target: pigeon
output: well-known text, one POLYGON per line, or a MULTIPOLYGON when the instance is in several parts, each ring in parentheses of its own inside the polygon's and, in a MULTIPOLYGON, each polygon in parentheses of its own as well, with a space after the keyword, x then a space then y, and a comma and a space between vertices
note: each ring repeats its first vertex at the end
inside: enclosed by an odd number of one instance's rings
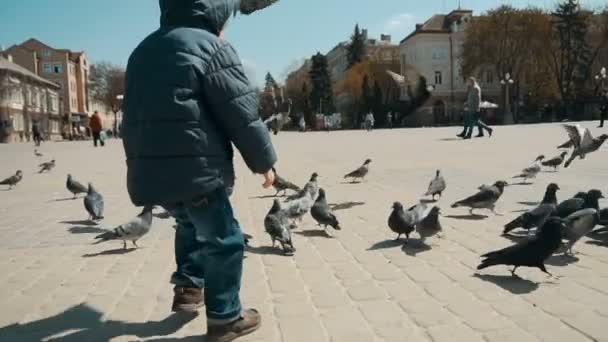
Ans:
POLYGON ((369 173, 369 164, 372 162, 371 159, 366 159, 363 165, 357 169, 349 173, 344 176, 345 179, 350 178, 352 179, 352 182, 355 182, 357 179, 364 180, 365 176, 369 173))
POLYGON ((584 208, 587 198, 587 193, 579 192, 575 196, 560 203, 558 205, 556 209, 556 216, 563 218, 567 217, 575 212, 584 208))
POLYGON ((38 151, 38 149, 35 149, 34 152, 35 156, 38 157, 43 157, 43 154, 38 151))
POLYGON ((104 201, 102 195, 98 193, 91 183, 89 183, 88 186, 87 194, 84 198, 84 205, 86 210, 89 214, 89 220, 97 221, 103 219, 104 201))
POLYGON ((411 210, 405 211, 402 203, 398 202, 394 202, 392 209, 393 209, 388 219, 388 225, 390 229, 394 232, 398 234, 397 238, 394 240, 399 240, 401 235, 406 235, 406 243, 409 239, 409 235, 415 230, 415 226, 417 222, 417 218, 415 213, 411 210))
POLYGON ((15 174, 1 181, 0 180, 0 185, 7 185, 9 186, 9 190, 13 188, 15 186, 21 181, 23 177, 23 173, 21 170, 17 170, 15 174))
POLYGON ((241 14, 249 15, 257 11, 265 8, 272 5, 280 0, 241 0, 239 9, 241 14))
POLYGON ((50 172, 55 166, 55 160, 51 160, 50 162, 43 163, 39 165, 40 169, 39 173, 42 173, 46 171, 50 172))
POLYGON ((317 199, 319 189, 318 180, 318 175, 315 171, 311 176, 309 180, 304 186, 300 192, 294 195, 287 197, 287 201, 291 201, 295 200, 300 199, 308 195, 313 201, 317 199))
POLYGON ((123 248, 127 249, 127 241, 131 241, 136 248, 140 247, 135 243, 150 231, 153 219, 153 206, 146 206, 138 216, 128 222, 95 237, 98 241, 93 244, 97 244, 108 241, 123 241, 123 248))
POLYGON ((280 242, 285 255, 293 255, 295 251, 289 226, 287 213, 281 209, 281 205, 279 201, 275 199, 272 207, 266 216, 264 220, 265 231, 270 235, 272 242, 272 246, 275 247, 276 240, 280 242))
POLYGON ((589 129, 580 127, 577 123, 576 125, 563 125, 567 132, 574 148, 571 155, 564 165, 565 168, 568 168, 575 158, 585 159, 586 155, 591 153, 597 151, 608 138, 608 134, 603 134, 596 138, 593 137, 589 129))
POLYGON ((70 173, 67 176, 66 187, 73 195, 74 197, 72 198, 76 199, 78 194, 85 193, 89 192, 88 191, 87 187, 86 187, 78 181, 74 180, 70 173))
POLYGON ((503 249, 482 255, 483 260, 477 269, 480 270, 497 265, 505 265, 514 266, 511 272, 514 277, 516 277, 515 271, 520 267, 536 267, 548 275, 553 276, 547 270, 544 263, 560 247, 562 235, 561 234, 564 225, 561 219, 556 217, 550 217, 540 228, 538 234, 519 243, 503 249))
POLYGON ((608 226, 608 208, 603 208, 605 209, 601 209, 599 214, 600 216, 600 222, 599 224, 603 226, 608 226))
POLYGON ((522 170, 521 174, 515 176, 512 178, 524 178, 524 183, 529 179, 537 178, 536 177, 541 170, 540 162, 544 159, 544 156, 540 155, 535 161, 533 165, 529 167, 522 170))
POLYGON ((558 167, 562 165, 564 162, 565 158, 568 153, 564 151, 560 155, 550 159, 541 162, 541 165, 551 167, 553 167, 555 172, 556 170, 557 172, 558 167))
POLYGON ((495 204, 502 195, 504 191, 504 188, 509 185, 504 181, 497 181, 493 186, 487 187, 479 187, 481 188, 479 192, 467 198, 457 202, 452 205, 452 208, 463 207, 470 207, 469 213, 473 216, 473 209, 487 209, 491 210, 494 214, 498 214, 495 211, 495 204))
POLYGON ((573 247, 576 242, 589 233, 600 223, 599 200, 604 197, 601 191, 596 189, 588 191, 587 200, 585 204, 585 208, 575 212, 564 219, 566 226, 563 232, 563 236, 567 241, 565 254, 573 255, 573 247))
POLYGON ((440 221, 439 223, 440 207, 434 206, 430 211, 427 216, 420 220, 416 225, 416 231, 419 235, 422 242, 427 238, 431 237, 442 232, 442 227, 440 221))
POLYGON ((446 183, 442 175, 441 174, 440 170, 438 170, 437 169, 435 178, 429 184, 427 193, 424 195, 427 196, 432 195, 432 199, 435 200, 435 196, 438 195, 441 199, 442 193, 446 188, 446 183))
POLYGON ((292 190, 296 192, 300 192, 301 190, 299 187, 292 183, 279 176, 276 172, 276 170, 274 167, 272 168, 275 174, 275 179, 272 185, 276 191, 275 197, 279 195, 282 191, 284 196, 285 195, 287 190, 292 190))
POLYGON ((537 207, 521 215, 514 220, 506 224, 503 231, 504 235, 515 229, 520 227, 529 230, 532 228, 542 226, 547 219, 555 212, 557 205, 557 200, 556 193, 559 189, 559 185, 552 183, 547 186, 545 194, 541 204, 537 207))
POLYGON ((311 214, 313 218, 317 221, 318 225, 323 225, 326 233, 329 237, 332 234, 327 230, 327 226, 331 226, 334 230, 342 230, 337 219, 331 211, 326 199, 326 194, 323 188, 319 189, 319 194, 314 204, 311 209, 311 214))
POLYGON ((303 216, 309 212, 316 202, 308 192, 304 191, 303 197, 286 202, 282 206, 282 210, 284 210, 288 218, 293 219, 293 225, 297 227, 296 221, 302 221, 303 216))

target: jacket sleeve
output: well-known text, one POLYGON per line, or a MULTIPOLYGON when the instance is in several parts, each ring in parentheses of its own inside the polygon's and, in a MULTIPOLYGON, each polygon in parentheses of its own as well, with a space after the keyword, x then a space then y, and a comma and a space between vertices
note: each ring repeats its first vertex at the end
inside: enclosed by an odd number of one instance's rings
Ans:
POLYGON ((204 99, 214 119, 240 152, 251 171, 260 174, 270 170, 278 160, 267 128, 260 118, 258 112, 258 98, 255 90, 250 84, 246 76, 241 62, 235 50, 228 43, 223 43, 219 50, 210 59, 206 72, 202 77, 202 87, 204 99))

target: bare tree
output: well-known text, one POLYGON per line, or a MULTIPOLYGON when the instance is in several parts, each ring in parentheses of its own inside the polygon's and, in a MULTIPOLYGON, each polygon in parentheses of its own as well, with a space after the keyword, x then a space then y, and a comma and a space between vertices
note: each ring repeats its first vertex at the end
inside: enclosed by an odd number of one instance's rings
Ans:
POLYGON ((91 65, 89 86, 91 97, 111 109, 114 115, 114 133, 116 133, 118 129, 117 124, 117 114, 120 110, 122 100, 121 95, 124 95, 125 85, 125 71, 122 67, 106 62, 102 62, 91 65))

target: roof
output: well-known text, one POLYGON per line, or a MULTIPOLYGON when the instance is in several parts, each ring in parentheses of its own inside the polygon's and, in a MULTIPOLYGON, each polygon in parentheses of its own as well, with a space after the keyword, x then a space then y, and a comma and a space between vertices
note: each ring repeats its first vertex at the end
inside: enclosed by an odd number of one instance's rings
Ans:
POLYGON ((16 64, 1 56, 0 57, 0 70, 6 70, 13 73, 19 74, 23 76, 27 77, 35 81, 52 87, 60 90, 60 86, 50 81, 39 76, 25 68, 17 64, 16 64))
POLYGON ((451 25, 455 22, 459 22, 462 17, 473 14, 471 10, 462 10, 458 9, 460 10, 455 10, 446 15, 444 14, 438 14, 434 15, 429 19, 425 23, 416 25, 416 29, 402 40, 400 42, 401 44, 412 37, 419 33, 451 33, 452 31, 451 25))

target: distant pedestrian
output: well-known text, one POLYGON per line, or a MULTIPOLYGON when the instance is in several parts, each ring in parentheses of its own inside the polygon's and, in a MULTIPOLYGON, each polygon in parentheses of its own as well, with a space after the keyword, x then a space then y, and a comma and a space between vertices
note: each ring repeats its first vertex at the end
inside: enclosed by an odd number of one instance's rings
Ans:
POLYGON ((375 122, 374 116, 372 112, 370 112, 366 115, 365 120, 365 127, 367 131, 369 131, 373 130, 374 126, 374 120, 375 122))
POLYGON ((604 127, 604 122, 608 117, 608 90, 606 90, 603 95, 602 97, 602 101, 600 109, 600 124, 598 127, 600 128, 604 127))
POLYGON ((387 117, 387 127, 392 129, 393 127, 393 117, 392 112, 388 112, 387 117))
POLYGON ((492 136, 493 130, 481 120, 480 116, 481 94, 481 89, 474 77, 470 77, 468 80, 467 100, 465 105, 464 126, 464 130, 458 136, 464 139, 471 139, 474 127, 477 126, 479 131, 477 137, 484 137, 484 130, 487 130, 490 136, 492 136))
POLYGON ((94 142, 94 146, 97 147, 99 142, 103 148, 104 144, 105 146, 104 138, 103 140, 101 136, 102 128, 102 121, 98 111, 95 111, 93 115, 91 116, 89 124, 89 127, 91 131, 93 138, 94 142))
POLYGON ((299 120, 299 128, 300 132, 305 132, 306 130, 306 123, 303 115, 302 115, 299 120))
POLYGON ((40 146, 41 142, 43 139, 39 121, 35 120, 37 121, 33 121, 32 126, 32 131, 33 137, 35 144, 35 146, 40 146))

